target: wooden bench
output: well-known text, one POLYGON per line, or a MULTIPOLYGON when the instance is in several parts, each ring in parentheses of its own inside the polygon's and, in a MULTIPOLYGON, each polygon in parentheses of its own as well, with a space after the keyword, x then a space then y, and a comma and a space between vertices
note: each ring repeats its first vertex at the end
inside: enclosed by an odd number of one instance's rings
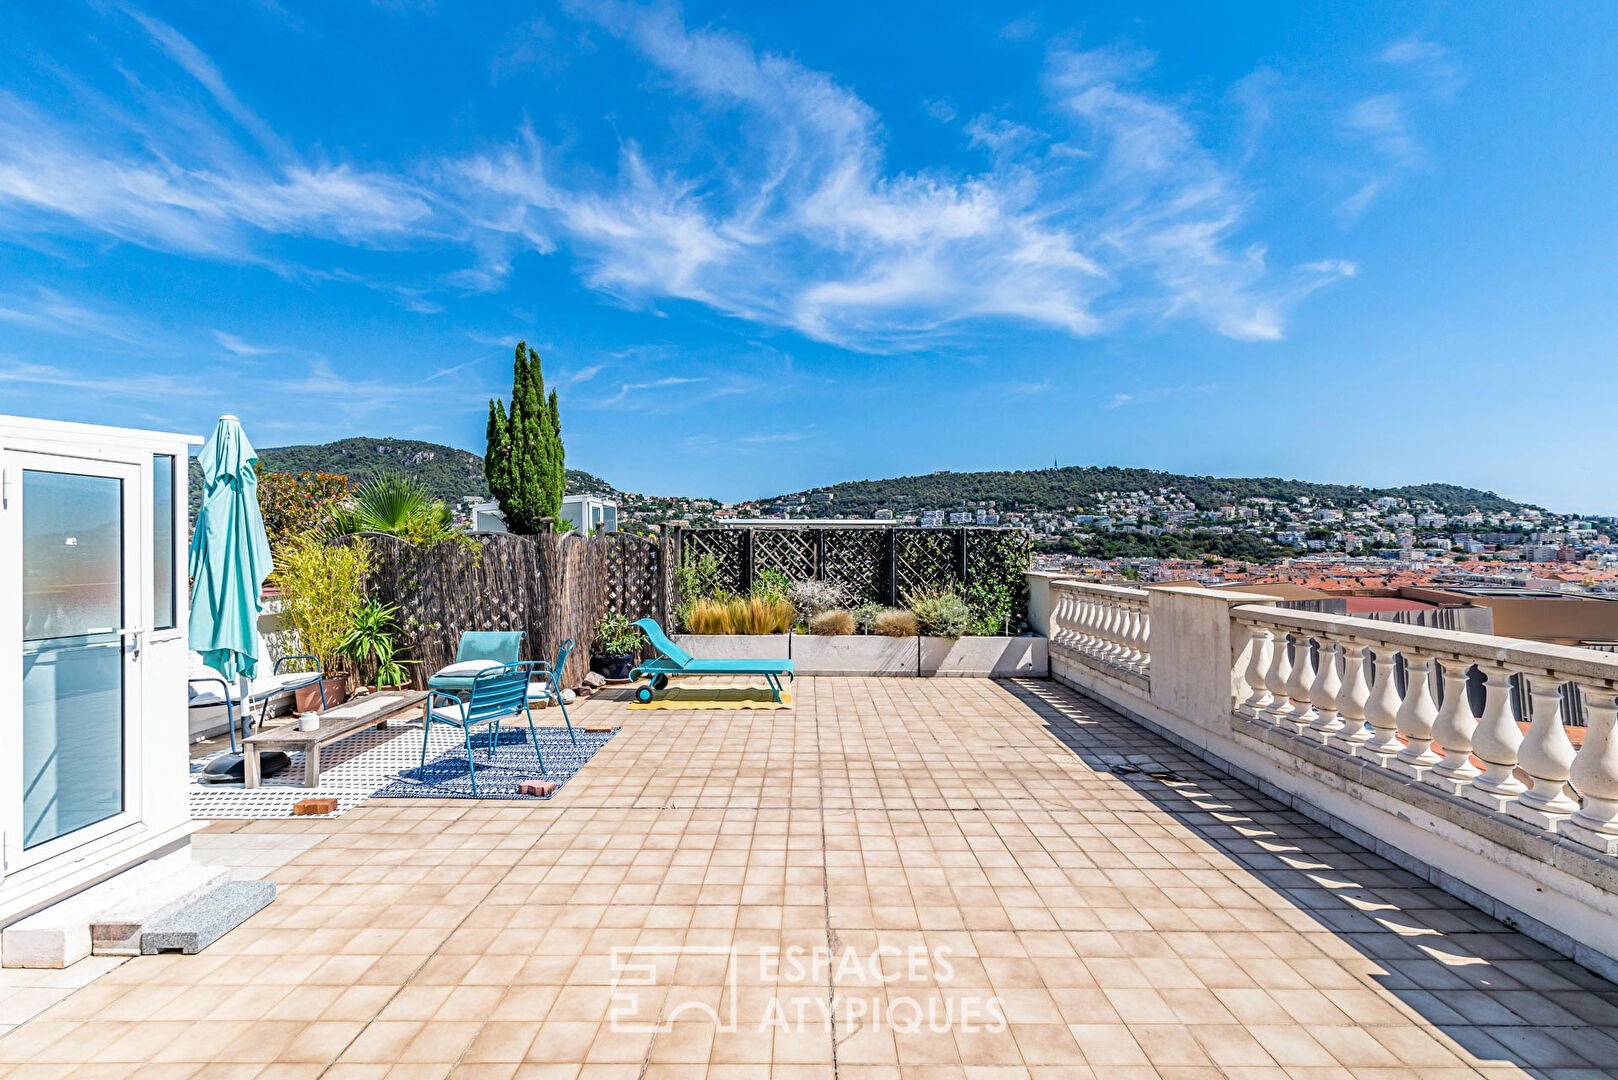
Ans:
POLYGON ((295 719, 286 725, 249 736, 244 741, 244 787, 250 789, 260 787, 260 752, 267 750, 287 752, 301 751, 305 754, 303 788, 315 788, 319 782, 321 748, 379 724, 394 714, 424 701, 428 695, 422 691, 388 691, 365 696, 323 712, 320 725, 316 731, 300 731, 295 719))

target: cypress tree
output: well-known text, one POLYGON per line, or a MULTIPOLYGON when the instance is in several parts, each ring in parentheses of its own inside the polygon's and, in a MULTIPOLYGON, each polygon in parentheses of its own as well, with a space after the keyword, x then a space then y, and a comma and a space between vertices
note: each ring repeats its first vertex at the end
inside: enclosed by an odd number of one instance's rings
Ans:
POLYGON ((485 471, 511 532, 529 534, 540 531, 544 519, 558 514, 565 486, 564 454, 559 434, 559 410, 554 390, 547 400, 539 354, 520 341, 515 352, 510 413, 499 401, 491 402, 485 471))
POLYGON ((489 403, 489 414, 486 431, 486 453, 484 459, 484 469, 490 492, 496 500, 502 502, 508 497, 510 490, 509 465, 509 439, 507 419, 503 399, 491 399, 489 403))

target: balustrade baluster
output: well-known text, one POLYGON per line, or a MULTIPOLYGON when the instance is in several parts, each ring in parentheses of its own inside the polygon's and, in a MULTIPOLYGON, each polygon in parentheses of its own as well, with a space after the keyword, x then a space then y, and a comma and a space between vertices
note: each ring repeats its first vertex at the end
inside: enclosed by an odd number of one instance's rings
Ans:
POLYGON ((1431 677, 1432 657, 1406 650, 1405 655, 1406 687, 1402 703, 1396 715, 1397 727, 1405 739, 1405 747, 1399 751, 1391 765, 1396 771, 1419 780, 1441 760, 1433 750, 1433 726, 1439 710, 1432 697, 1431 677))
POLYGON ((1587 724, 1585 738, 1575 757, 1570 777, 1582 798, 1582 807, 1560 827, 1559 831, 1573 841, 1608 855, 1618 855, 1618 740, 1615 736, 1615 725, 1618 721, 1614 687, 1611 683, 1591 682, 1582 685, 1584 707, 1587 724))
POLYGON ((1341 647, 1336 641, 1321 640, 1317 674, 1310 690, 1310 700, 1316 714, 1307 734, 1324 742, 1335 732, 1341 729, 1343 725, 1338 713, 1339 699, 1343 684, 1338 671, 1338 654, 1341 647))
POLYGON ((1484 772, 1461 792, 1463 796, 1496 810, 1503 809, 1526 789, 1515 773, 1523 736, 1512 707, 1511 671, 1501 666, 1479 664, 1486 676, 1485 706, 1473 735, 1473 751, 1484 764, 1484 772))
POLYGON ((1263 718, 1268 723, 1275 724, 1290 710, 1291 704, 1288 694, 1288 686, 1292 668, 1292 664, 1287 645, 1288 636, 1285 630, 1276 631, 1273 643, 1270 666, 1265 678, 1265 683, 1273 695, 1263 718))
POLYGON ((1093 598, 1081 593, 1078 598, 1078 610, 1076 618, 1076 631, 1072 646, 1077 652, 1086 653, 1093 643, 1095 606, 1093 598))
POLYGON ((1273 698, 1266 685, 1267 670, 1272 658, 1272 643, 1274 634, 1268 627, 1248 624, 1249 640, 1244 679, 1250 689, 1249 695, 1242 703, 1239 710, 1245 716, 1256 719, 1264 713, 1273 698))
POLYGON ((1334 737, 1334 741, 1340 748, 1352 753, 1355 747, 1368 740, 1372 733, 1366 723, 1366 709, 1371 691, 1365 668, 1365 642, 1351 638, 1344 642, 1344 686, 1338 697, 1338 707, 1344 724, 1334 737))
POLYGON ((1365 717, 1371 733, 1367 740, 1356 749, 1356 756, 1364 756, 1385 767, 1403 747, 1397 736, 1397 715, 1402 702, 1396 683, 1396 653, 1392 647, 1380 644, 1375 647, 1374 661, 1375 681, 1365 708, 1365 717))
POLYGON ((1504 807, 1507 813, 1554 832, 1560 821, 1580 808, 1566 787, 1576 753, 1564 728, 1560 683, 1552 675, 1528 677, 1532 702, 1532 716, 1529 729, 1519 750, 1519 765, 1530 778, 1531 786, 1516 801, 1504 807))
POLYGON ((1136 643, 1139 656, 1139 669, 1144 672, 1150 666, 1150 613, 1149 604, 1143 601, 1139 605, 1139 623, 1136 643))
POLYGON ((1294 635, 1294 654, 1292 660, 1292 669, 1287 684, 1287 692, 1293 701, 1292 708, 1280 718, 1300 733, 1310 725, 1317 715, 1312 704, 1310 695, 1315 677, 1315 666, 1310 637, 1305 634, 1299 633, 1294 635))
POLYGON ((1449 660, 1442 667, 1443 700, 1432 727, 1433 736, 1443 753, 1442 759, 1424 779, 1455 794, 1481 773, 1471 761, 1473 738, 1478 722, 1472 711, 1468 691, 1468 664, 1463 660, 1449 660))
POLYGON ((1110 599, 1100 601, 1102 608, 1101 626, 1098 631, 1099 642, 1096 657, 1109 660, 1116 650, 1116 633, 1118 622, 1118 612, 1116 606, 1110 599))
POLYGON ((1119 649, 1116 655, 1116 660, 1120 666, 1133 670, 1138 662, 1139 654, 1135 647, 1135 640, 1138 627, 1138 613, 1132 604, 1126 601, 1120 601, 1121 617, 1121 625, 1119 637, 1119 649))

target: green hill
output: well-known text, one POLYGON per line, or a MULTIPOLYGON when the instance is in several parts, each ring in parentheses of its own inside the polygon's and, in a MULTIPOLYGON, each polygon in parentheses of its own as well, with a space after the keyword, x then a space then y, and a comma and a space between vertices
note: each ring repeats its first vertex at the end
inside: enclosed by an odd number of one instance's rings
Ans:
MULTIPOLYGON (((294 473, 319 472, 342 474, 359 483, 380 473, 401 473, 418 478, 435 498, 451 503, 489 497, 482 456, 446 445, 416 440, 354 437, 323 444, 259 448, 261 466, 265 471, 294 473)), ((620 492, 602 478, 580 469, 566 469, 566 490, 570 493, 598 493, 615 496, 620 492)), ((192 486, 193 502, 200 497, 200 474, 192 461, 192 486)))
POLYGON ((472 497, 487 497, 482 458, 470 452, 435 443, 412 440, 355 437, 324 444, 260 448, 260 462, 264 471, 293 473, 320 472, 344 474, 358 483, 381 473, 402 473, 418 479, 435 498, 454 503, 472 497))
MULTIPOLYGON (((1445 484, 1428 484, 1382 489, 1275 478, 1223 478, 1183 475, 1136 468, 1078 466, 1024 471, 944 472, 882 480, 844 482, 813 490, 833 494, 832 513, 861 516, 882 508, 915 507, 944 508, 961 503, 993 500, 1001 507, 1046 510, 1091 506, 1099 492, 1176 490, 1205 510, 1259 496, 1288 501, 1304 495, 1319 504, 1343 506, 1385 496, 1432 501, 1447 512, 1514 510, 1524 505, 1491 492, 1445 484)), ((782 498, 808 496, 806 491, 782 498)))

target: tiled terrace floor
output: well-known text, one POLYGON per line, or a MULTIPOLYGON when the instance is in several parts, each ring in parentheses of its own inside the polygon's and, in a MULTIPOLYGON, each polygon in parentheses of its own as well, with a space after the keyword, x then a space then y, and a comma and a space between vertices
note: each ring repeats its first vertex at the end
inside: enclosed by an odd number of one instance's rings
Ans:
POLYGON ((1047 682, 802 679, 792 712, 635 712, 597 697, 575 717, 625 728, 553 804, 373 802, 336 821, 249 823, 243 830, 330 834, 274 873, 284 888, 276 903, 202 955, 136 958, 0 1040, 0 1070, 35 1076, 411 1077, 939 1080, 1041 1078, 1304 1078, 1599 1077, 1618 1067, 1618 989, 1292 812, 1204 768, 1110 711, 1047 682), (656 1033, 613 1021, 613 951, 655 973, 628 1019, 677 1018, 656 1033), (831 949, 832 970, 761 969, 761 949, 831 949), (1110 756, 1143 755, 1180 779, 1110 772, 1110 756), (876 982, 866 960, 881 947, 884 977, 876 982))

